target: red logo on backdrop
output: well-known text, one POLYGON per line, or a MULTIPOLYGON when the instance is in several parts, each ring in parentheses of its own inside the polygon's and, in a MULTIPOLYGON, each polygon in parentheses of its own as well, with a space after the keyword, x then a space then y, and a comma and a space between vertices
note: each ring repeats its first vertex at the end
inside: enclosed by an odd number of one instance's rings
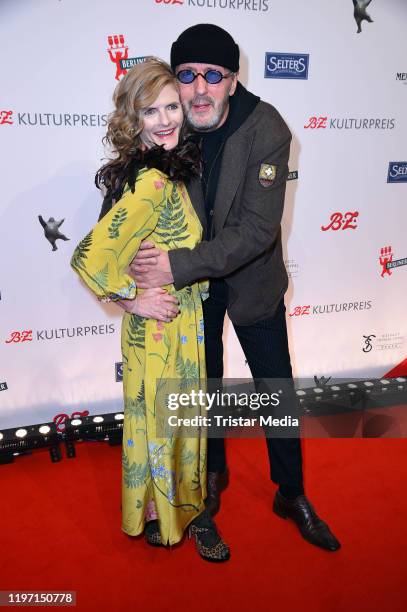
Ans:
POLYGON ((67 419, 72 419, 84 417, 89 415, 89 410, 79 411, 73 412, 70 417, 68 414, 62 413, 58 414, 53 418, 53 422, 55 423, 57 431, 62 433, 65 429, 65 423, 67 419))
POLYGON ((306 129, 326 129, 327 125, 327 121, 328 117, 317 117, 313 116, 308 119, 309 120, 308 124, 304 125, 305 130, 306 129))
POLYGON ((310 305, 307 305, 303 306, 298 306, 294 307, 293 311, 290 313, 289 314, 290 317, 294 316, 298 316, 309 315, 310 313, 310 305))
POLYGON ((13 112, 14 111, 8 110, 3 110, 1 111, 0 112, 0 125, 7 124, 13 124, 12 116, 13 112))
POLYGON ((182 5, 184 2, 184 0, 155 0, 155 4, 174 5, 182 5))
POLYGON ((330 217, 330 223, 326 226, 321 226, 321 230, 324 231, 330 230, 337 231, 341 229, 343 230, 350 229, 356 229, 357 227, 355 220, 359 215, 358 211, 353 212, 349 211, 344 214, 337 212, 333 213, 330 217))
POLYGON ((128 59, 128 48, 125 44, 123 35, 113 35, 108 37, 109 48, 107 49, 110 59, 116 66, 116 72, 115 79, 119 81, 121 76, 125 75, 127 72, 127 70, 121 67, 121 60, 128 59))
POLYGON ((32 341, 32 330, 26 330, 22 331, 15 331, 11 332, 9 339, 8 339, 4 342, 8 344, 13 343, 18 343, 23 342, 32 341))
POLYGON ((385 274, 389 275, 389 277, 392 273, 391 271, 388 267, 387 269, 387 264, 393 260, 393 256, 392 247, 389 246, 381 248, 379 260, 381 267, 382 265, 381 277, 383 278, 385 274))

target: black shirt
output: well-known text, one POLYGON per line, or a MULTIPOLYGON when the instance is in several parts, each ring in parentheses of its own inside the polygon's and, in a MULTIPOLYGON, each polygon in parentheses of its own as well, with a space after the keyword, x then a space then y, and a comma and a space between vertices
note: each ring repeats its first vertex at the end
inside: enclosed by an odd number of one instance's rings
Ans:
POLYGON ((207 230, 205 239, 210 240, 212 236, 212 222, 214 210, 214 206, 224 147, 228 137, 232 135, 243 123, 257 105, 260 98, 249 92, 238 82, 235 94, 229 98, 229 112, 225 122, 222 126, 215 130, 210 132, 202 133, 197 132, 201 138, 201 143, 203 163, 202 182, 202 187, 205 201, 205 205, 207 220, 207 230))

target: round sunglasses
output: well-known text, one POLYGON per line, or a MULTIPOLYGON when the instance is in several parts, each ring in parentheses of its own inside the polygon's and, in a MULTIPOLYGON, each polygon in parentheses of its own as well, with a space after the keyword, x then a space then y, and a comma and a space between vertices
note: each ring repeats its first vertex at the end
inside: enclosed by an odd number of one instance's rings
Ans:
POLYGON ((183 84, 189 84, 193 82, 198 76, 202 76, 208 84, 218 84, 221 80, 230 77, 235 73, 231 72, 224 75, 220 71, 213 69, 207 70, 204 74, 200 73, 196 73, 190 69, 185 69, 180 71, 176 75, 177 79, 183 84))

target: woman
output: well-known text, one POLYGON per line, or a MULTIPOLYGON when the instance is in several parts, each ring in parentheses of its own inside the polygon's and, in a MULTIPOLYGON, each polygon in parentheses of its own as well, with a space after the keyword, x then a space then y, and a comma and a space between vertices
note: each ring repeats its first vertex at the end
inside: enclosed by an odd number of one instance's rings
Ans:
POLYGON ((206 439, 202 433, 194 438, 177 437, 171 434, 161 438, 156 437, 156 420, 160 406, 156 387, 167 379, 177 379, 182 387, 192 382, 197 387, 205 375, 205 366, 201 296, 207 289, 207 284, 195 284, 177 292, 172 285, 160 289, 138 290, 127 269, 142 240, 148 238, 164 249, 179 247, 193 248, 201 238, 202 229, 183 183, 200 173, 200 152, 194 143, 183 139, 183 114, 175 78, 167 64, 154 57, 131 69, 118 85, 114 94, 115 109, 109 118, 106 140, 116 156, 99 170, 96 176, 97 186, 104 185, 107 191, 100 221, 80 243, 73 254, 71 265, 91 290, 102 300, 131 301, 132 314, 124 313, 122 331, 124 418, 122 460, 122 530, 135 537, 144 531, 147 542, 153 545, 175 544, 180 541, 186 528, 195 539, 200 555, 206 560, 225 561, 230 555, 228 547, 217 534, 216 527, 204 506, 206 491, 206 439))

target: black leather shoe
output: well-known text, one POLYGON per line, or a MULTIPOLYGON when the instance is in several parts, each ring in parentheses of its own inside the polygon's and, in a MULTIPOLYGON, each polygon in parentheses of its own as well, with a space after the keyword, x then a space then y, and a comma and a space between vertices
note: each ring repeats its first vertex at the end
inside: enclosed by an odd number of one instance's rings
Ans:
POLYGON ((228 471, 227 469, 224 473, 216 472, 207 472, 207 497, 205 501, 205 506, 211 516, 215 516, 220 508, 220 494, 226 487, 228 483, 228 471))
POLYGON ((326 550, 333 551, 338 550, 341 546, 339 542, 332 533, 326 523, 318 517, 313 507, 305 495, 300 495, 294 500, 289 500, 284 497, 277 490, 273 505, 273 511, 282 518, 291 518, 297 525, 304 539, 312 544, 320 547, 326 550))

